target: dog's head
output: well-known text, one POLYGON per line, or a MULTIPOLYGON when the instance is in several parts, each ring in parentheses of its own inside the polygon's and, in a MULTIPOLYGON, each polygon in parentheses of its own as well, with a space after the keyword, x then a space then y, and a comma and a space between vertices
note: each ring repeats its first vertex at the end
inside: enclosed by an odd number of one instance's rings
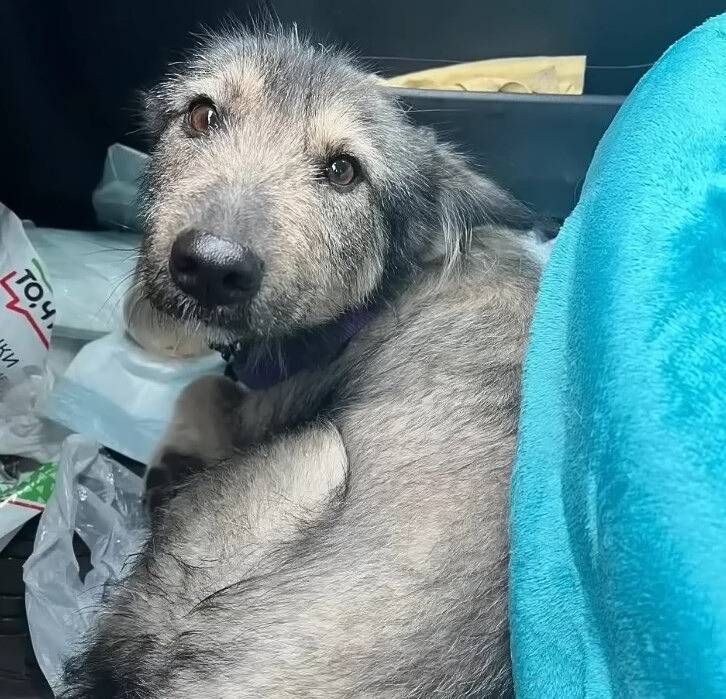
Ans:
POLYGON ((320 324, 364 304, 427 257, 457 253, 464 233, 480 223, 495 222, 522 227, 529 225, 528 214, 490 182, 472 173, 458 157, 437 142, 430 131, 414 126, 388 90, 341 54, 302 43, 294 36, 278 33, 259 35, 243 33, 207 41, 187 64, 146 96, 146 125, 153 142, 143 199, 146 235, 139 268, 140 282, 153 304, 168 314, 203 327, 210 342, 225 342, 242 338, 275 338, 320 324))

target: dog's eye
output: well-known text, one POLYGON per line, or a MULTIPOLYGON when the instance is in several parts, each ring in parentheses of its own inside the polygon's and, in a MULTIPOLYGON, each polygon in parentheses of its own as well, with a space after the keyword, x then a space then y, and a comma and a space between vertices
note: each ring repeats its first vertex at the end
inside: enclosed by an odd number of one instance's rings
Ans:
POLYGON ((356 160, 349 156, 338 156, 331 160, 325 168, 325 174, 329 182, 337 187, 346 188, 352 185, 355 181, 360 171, 356 160))
POLYGON ((211 129, 217 126, 218 120, 218 116, 217 111, 213 104, 206 102, 197 102, 191 105, 188 115, 188 121, 189 125, 194 132, 201 134, 207 133, 211 129))

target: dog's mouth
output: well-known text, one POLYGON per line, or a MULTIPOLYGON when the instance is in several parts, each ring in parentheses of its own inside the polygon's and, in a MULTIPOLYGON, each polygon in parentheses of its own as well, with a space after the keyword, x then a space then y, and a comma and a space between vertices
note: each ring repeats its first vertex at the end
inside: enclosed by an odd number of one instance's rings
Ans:
POLYGON ((250 333, 249 314, 248 304, 232 306, 205 306, 190 296, 176 290, 172 291, 151 286, 146 286, 145 295, 152 307, 162 315, 166 316, 188 328, 191 333, 203 336, 211 347, 231 345, 250 333))
POLYGON ((187 327, 189 333, 201 339, 213 350, 219 352, 227 363, 231 376, 251 389, 263 388, 284 380, 306 367, 326 364, 339 354, 353 337, 368 323, 375 313, 374 304, 369 303, 345 311, 327 320, 306 327, 288 321, 282 324, 279 316, 277 329, 273 317, 264 327, 258 317, 258 328, 252 325, 253 301, 233 306, 205 306, 177 289, 146 284, 145 295, 148 301, 159 313, 187 327))

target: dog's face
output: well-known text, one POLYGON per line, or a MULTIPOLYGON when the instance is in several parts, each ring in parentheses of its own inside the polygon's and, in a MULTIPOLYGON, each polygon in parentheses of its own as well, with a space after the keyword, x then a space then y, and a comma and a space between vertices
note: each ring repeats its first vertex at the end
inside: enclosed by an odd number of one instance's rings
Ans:
MULTIPOLYGON (((399 274, 430 243, 429 232, 441 226, 444 180, 454 178, 430 134, 412 126, 385 89, 338 54, 303 45, 290 36, 245 36, 211 42, 177 75, 172 76, 147 96, 147 123, 154 142, 142 200, 147 230, 139 270, 146 295, 164 312, 203 327, 210 342, 280 336, 320 324, 366 302, 380 287, 386 276, 399 274)), ((466 218, 464 211, 448 211, 445 216, 466 218)))

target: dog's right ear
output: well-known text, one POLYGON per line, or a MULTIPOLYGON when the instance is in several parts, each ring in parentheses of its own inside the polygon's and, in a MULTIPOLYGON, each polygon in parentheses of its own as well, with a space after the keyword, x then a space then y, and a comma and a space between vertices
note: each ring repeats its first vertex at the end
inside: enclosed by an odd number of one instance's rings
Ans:
POLYGON ((498 225, 521 231, 530 231, 536 224, 535 216, 533 211, 491 180, 475 170, 467 161, 450 146, 437 140, 432 130, 429 139, 432 156, 432 178, 435 188, 439 211, 444 218, 455 221, 466 229, 470 229, 485 225, 498 225))

